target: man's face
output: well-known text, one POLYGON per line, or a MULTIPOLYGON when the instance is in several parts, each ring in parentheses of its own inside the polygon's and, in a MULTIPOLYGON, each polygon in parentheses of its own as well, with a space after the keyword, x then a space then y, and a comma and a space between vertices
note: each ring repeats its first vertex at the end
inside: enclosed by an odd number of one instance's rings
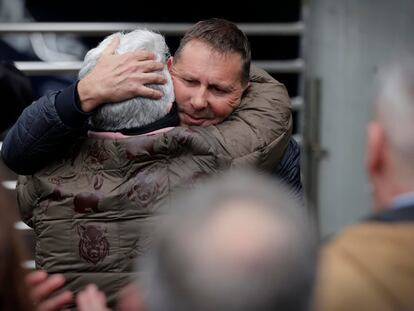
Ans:
POLYGON ((241 57, 238 53, 221 54, 213 50, 206 44, 197 40, 193 40, 186 44, 179 57, 170 68, 171 73, 174 85, 175 96, 178 107, 180 120, 182 125, 187 125, 206 126, 220 123, 229 116, 240 103, 242 95, 245 89, 241 81, 241 74, 242 66, 241 57))

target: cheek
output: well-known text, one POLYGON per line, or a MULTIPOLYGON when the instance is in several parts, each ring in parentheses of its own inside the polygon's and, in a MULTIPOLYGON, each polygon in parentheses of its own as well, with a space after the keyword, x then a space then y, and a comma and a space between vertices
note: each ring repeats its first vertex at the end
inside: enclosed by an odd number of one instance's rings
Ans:
POLYGON ((214 114, 216 118, 223 119, 227 118, 234 110, 237 105, 236 106, 233 102, 225 101, 218 101, 216 102, 211 104, 211 109, 214 114))
POLYGON ((174 84, 174 89, 176 101, 177 103, 181 103, 186 100, 189 96, 188 91, 187 91, 185 86, 182 83, 174 81, 173 86, 174 84))

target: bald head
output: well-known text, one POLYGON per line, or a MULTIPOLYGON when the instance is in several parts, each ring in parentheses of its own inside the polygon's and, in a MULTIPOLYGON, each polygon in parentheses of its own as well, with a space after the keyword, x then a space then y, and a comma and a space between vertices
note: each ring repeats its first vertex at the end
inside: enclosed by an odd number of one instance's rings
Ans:
POLYGON ((143 285, 148 291, 147 301, 151 311, 160 310, 272 310, 306 310, 311 291, 315 263, 314 238, 310 223, 293 199, 287 196, 284 188, 270 180, 251 174, 232 173, 203 185, 193 193, 178 201, 176 209, 168 218, 161 230, 152 254, 142 268, 151 271, 143 285))
POLYGON ((384 130, 390 146, 403 162, 414 171, 414 77, 414 60, 410 59, 403 62, 386 68, 382 73, 380 83, 380 89, 378 94, 378 98, 376 102, 375 113, 376 120, 380 123, 384 130))
POLYGON ((200 243, 197 245, 203 244, 201 251, 204 258, 211 263, 216 258, 229 265, 224 269, 235 267, 235 265, 257 265, 257 261, 269 255, 269 245, 273 244, 276 249, 289 242, 289 237, 285 235, 289 229, 284 222, 274 218, 274 215, 265 207, 253 201, 239 200, 235 200, 224 202, 220 205, 205 226, 198 237, 200 243), (234 258, 239 259, 234 263, 234 258))
POLYGON ((374 204, 374 210, 378 211, 391 207, 396 196, 408 192, 414 191, 414 60, 407 60, 398 64, 385 68, 382 73, 380 81, 380 86, 375 106, 374 119, 368 124, 367 139, 367 155, 366 160, 367 170, 372 187, 372 193, 374 204))

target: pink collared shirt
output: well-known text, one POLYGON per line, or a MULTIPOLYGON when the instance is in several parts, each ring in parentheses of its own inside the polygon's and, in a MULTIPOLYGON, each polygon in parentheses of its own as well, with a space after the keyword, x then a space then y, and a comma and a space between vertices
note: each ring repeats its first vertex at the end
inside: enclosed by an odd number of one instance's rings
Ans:
POLYGON ((119 132, 104 132, 88 131, 88 137, 91 138, 111 139, 123 139, 135 136, 150 135, 159 134, 157 133, 165 132, 169 131, 175 127, 166 127, 168 128, 164 128, 147 133, 138 135, 125 135, 119 132))

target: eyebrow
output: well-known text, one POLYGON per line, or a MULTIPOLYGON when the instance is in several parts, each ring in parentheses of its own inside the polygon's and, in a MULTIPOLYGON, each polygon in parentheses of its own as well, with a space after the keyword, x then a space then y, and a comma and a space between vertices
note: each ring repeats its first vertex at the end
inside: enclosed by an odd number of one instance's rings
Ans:
MULTIPOLYGON (((229 83, 230 84, 218 82, 210 82, 209 85, 211 87, 216 87, 223 90, 230 91, 234 89, 233 84, 229 83)), ((182 78, 192 80, 199 81, 199 79, 195 77, 188 73, 186 73, 181 75, 182 78)))

